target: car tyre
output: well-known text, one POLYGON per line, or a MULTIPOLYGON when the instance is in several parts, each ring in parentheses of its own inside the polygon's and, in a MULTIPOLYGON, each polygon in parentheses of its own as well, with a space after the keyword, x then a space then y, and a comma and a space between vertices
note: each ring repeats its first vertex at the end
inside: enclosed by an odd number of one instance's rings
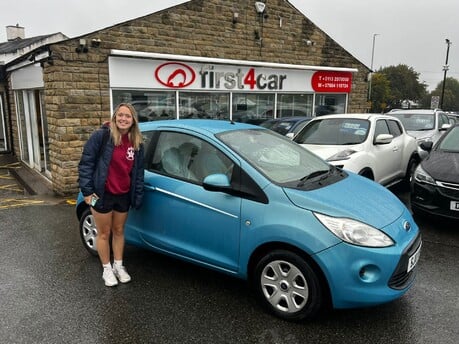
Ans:
POLYGON ((83 211, 83 212, 79 222, 79 227, 80 237, 84 246, 92 255, 97 256, 98 254, 96 245, 97 235, 97 230, 94 218, 89 207, 83 211))
POLYGON ((407 168, 406 174, 404 180, 405 184, 409 189, 409 187, 411 183, 411 179, 414 174, 414 172, 416 169, 419 162, 415 157, 411 157, 408 163, 407 168))
POLYGON ((281 318, 292 321, 297 321, 312 318, 320 311, 324 303, 324 298, 319 279, 313 268, 300 256, 290 251, 282 250, 275 250, 262 258, 255 267, 253 281, 255 291, 262 304, 272 313, 281 318))

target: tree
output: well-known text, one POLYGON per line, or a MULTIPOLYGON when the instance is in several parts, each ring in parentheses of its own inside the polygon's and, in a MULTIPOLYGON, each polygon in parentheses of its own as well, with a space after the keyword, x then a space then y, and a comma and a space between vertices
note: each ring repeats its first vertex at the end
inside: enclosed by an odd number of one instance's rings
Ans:
POLYGON ((371 103, 370 112, 377 113, 383 112, 386 107, 388 102, 390 98, 390 82, 384 74, 380 73, 374 73, 371 77, 371 100, 370 98, 371 103))
MULTIPOLYGON (((445 83, 445 87, 443 103, 442 110, 449 111, 459 111, 459 80, 451 77, 447 77, 445 83)), ((437 87, 431 92, 430 96, 437 96, 441 97, 442 90, 443 86, 443 81, 437 85, 437 87)))
POLYGON ((427 92, 427 84, 419 82, 419 74, 413 68, 403 64, 381 68, 378 72, 384 75, 390 83, 390 95, 387 102, 389 108, 397 108, 401 107, 402 101, 409 100, 418 103, 424 98, 427 92))

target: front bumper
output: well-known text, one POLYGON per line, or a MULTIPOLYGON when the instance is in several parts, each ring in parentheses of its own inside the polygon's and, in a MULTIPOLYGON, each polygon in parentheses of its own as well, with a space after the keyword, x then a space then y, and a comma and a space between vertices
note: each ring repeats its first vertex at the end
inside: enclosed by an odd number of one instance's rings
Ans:
POLYGON ((420 183, 415 180, 411 186, 411 207, 414 212, 420 211, 426 213, 452 219, 459 219, 459 210, 451 210, 451 202, 459 202, 459 184, 445 183, 439 183, 435 186, 430 184, 420 183))
POLYGON ((416 276, 416 266, 409 271, 408 264, 413 262, 413 258, 420 248, 422 241, 417 225, 412 221, 412 227, 406 232, 403 228, 404 233, 396 240, 396 245, 384 248, 374 248, 360 247, 342 243, 320 253, 316 257, 324 272, 329 284, 334 308, 348 308, 372 306, 392 301, 399 298, 409 290, 416 276))

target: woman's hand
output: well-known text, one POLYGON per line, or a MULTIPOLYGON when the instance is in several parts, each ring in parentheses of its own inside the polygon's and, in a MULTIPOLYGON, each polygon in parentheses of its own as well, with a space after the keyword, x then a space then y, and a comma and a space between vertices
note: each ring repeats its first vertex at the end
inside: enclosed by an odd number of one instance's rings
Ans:
POLYGON ((84 199, 85 203, 91 206, 94 206, 96 202, 99 198, 95 193, 92 194, 84 197, 84 199))

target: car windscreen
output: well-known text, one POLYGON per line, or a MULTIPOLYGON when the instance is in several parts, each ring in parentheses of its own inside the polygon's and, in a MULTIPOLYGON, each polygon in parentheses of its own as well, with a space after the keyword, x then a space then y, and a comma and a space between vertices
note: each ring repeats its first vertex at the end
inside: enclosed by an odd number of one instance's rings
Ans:
POLYGON ((351 118, 332 118, 326 119, 316 120, 308 123, 304 129, 295 137, 294 141, 300 144, 335 145, 343 145, 358 144, 365 141, 369 131, 370 123, 368 120, 351 118))
POLYGON ((266 129, 249 129, 247 130, 238 130, 226 132, 219 134, 218 138, 274 183, 279 184, 297 183, 306 176, 311 175, 320 171, 329 171, 330 165, 315 155, 288 139, 266 129))
POLYGON ((435 128, 435 118, 434 114, 422 114, 400 113, 390 113, 390 115, 399 119, 407 131, 416 131, 431 130, 435 128))
POLYGON ((459 152, 459 126, 456 126, 450 130, 442 139, 437 149, 450 152, 459 152))

